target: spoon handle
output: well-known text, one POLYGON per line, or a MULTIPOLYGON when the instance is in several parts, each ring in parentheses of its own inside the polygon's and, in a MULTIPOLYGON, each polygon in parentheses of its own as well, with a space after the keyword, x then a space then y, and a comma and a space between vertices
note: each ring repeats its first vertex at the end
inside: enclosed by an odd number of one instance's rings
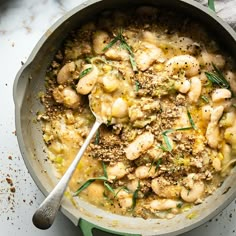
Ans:
POLYGON ((42 203, 36 211, 33 216, 33 222, 36 227, 40 229, 47 229, 52 225, 60 206, 62 198, 69 182, 79 162, 91 140, 94 135, 98 129, 102 122, 98 120, 96 120, 91 130, 75 158, 63 176, 55 187, 52 191, 42 203))

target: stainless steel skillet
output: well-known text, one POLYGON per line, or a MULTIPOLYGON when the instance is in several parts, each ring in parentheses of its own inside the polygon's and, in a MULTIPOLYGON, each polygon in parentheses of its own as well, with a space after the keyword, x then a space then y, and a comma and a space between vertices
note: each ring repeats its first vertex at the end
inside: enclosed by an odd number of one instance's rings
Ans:
MULTIPOLYGON (((236 60, 236 33, 225 23, 221 20, 210 10, 191 0, 105 0, 101 1, 97 0, 88 0, 88 1, 72 10, 54 24, 42 37, 30 55, 28 60, 18 73, 15 80, 14 87, 14 95, 17 139, 26 165, 34 180, 42 192, 46 195, 50 192, 57 181, 53 167, 46 160, 45 147, 42 138, 40 123, 35 122, 36 116, 36 112, 43 109, 38 98, 38 93, 44 90, 44 78, 46 70, 55 53, 69 32, 85 22, 103 10, 124 7, 129 7, 137 5, 145 5, 164 6, 173 9, 181 14, 186 14, 198 20, 212 33, 222 46, 223 49, 228 51, 236 60)), ((235 177, 236 175, 235 170, 226 180, 222 186, 211 196, 207 198, 205 202, 193 208, 185 214, 179 215, 174 218, 169 220, 161 219, 154 219, 146 220, 138 218, 133 218, 115 215, 104 211, 93 206, 81 200, 76 201, 76 208, 66 197, 63 201, 61 210, 75 225, 79 225, 86 236, 92 235, 92 228, 99 228, 105 231, 123 235, 129 234, 134 235, 176 235, 190 230, 205 222, 221 211, 224 208, 236 197, 236 184, 235 177), (196 212, 199 216, 191 220, 186 219, 186 215, 192 212, 196 212)))

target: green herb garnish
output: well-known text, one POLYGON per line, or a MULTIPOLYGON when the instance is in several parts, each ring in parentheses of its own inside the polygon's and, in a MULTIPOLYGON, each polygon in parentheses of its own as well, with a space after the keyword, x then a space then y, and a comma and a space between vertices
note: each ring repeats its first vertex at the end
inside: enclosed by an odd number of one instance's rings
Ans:
POLYGON ((101 131, 97 130, 95 138, 94 144, 97 145, 99 144, 100 136, 100 132, 101 131))
POLYGON ((173 129, 170 129, 166 130, 163 132, 162 133, 164 140, 164 141, 166 145, 167 146, 163 148, 165 149, 169 152, 173 151, 171 150, 173 149, 168 137, 167 134, 172 132, 175 130, 173 129))
POLYGON ((179 203, 177 204, 177 208, 179 208, 180 209, 183 205, 182 201, 181 203, 179 203))
POLYGON ((132 203, 131 210, 133 211, 136 206, 136 202, 138 197, 138 193, 140 190, 140 181, 138 181, 138 185, 136 190, 134 192, 132 198, 132 203))
POLYGON ((196 127, 189 112, 188 111, 188 115, 190 122, 191 126, 187 127, 178 128, 174 129, 170 129, 166 130, 163 132, 162 133, 164 139, 165 145, 166 146, 162 145, 159 145, 158 148, 162 149, 162 150, 167 152, 171 152, 173 148, 171 145, 171 144, 167 135, 169 133, 171 133, 175 131, 183 131, 193 129, 193 128, 196 129, 196 127))
POLYGON ((139 90, 141 87, 140 83, 138 83, 140 82, 136 80, 135 83, 135 88, 136 92, 139 91, 139 90))
POLYGON ((171 144, 167 135, 163 135, 164 141, 166 145, 168 151, 171 152, 173 148, 171 144))
POLYGON ((103 174, 104 175, 99 177, 93 178, 92 178, 88 180, 80 187, 79 188, 74 194, 74 196, 76 196, 82 191, 88 187, 90 187, 88 186, 94 182, 94 181, 99 180, 103 181, 104 187, 108 189, 108 191, 112 192, 115 196, 115 192, 114 190, 110 185, 108 182, 108 176, 105 163, 103 162, 102 161, 103 174))
POLYGON ((115 192, 113 188, 112 188, 105 180, 104 185, 109 191, 115 195, 115 192))
POLYGON ((162 163, 163 159, 161 158, 159 158, 156 165, 155 170, 156 172, 157 170, 162 163))
POLYGON ((208 80, 212 82, 212 83, 217 85, 221 87, 221 88, 225 88, 229 89, 230 87, 229 83, 228 82, 225 78, 221 71, 216 67, 216 65, 212 63, 212 65, 214 69, 214 71, 212 72, 205 72, 205 74, 208 80))
POLYGON ((128 51, 130 55, 129 56, 130 61, 133 71, 137 71, 137 67, 134 56, 133 52, 131 48, 126 41, 123 35, 122 34, 122 30, 120 29, 118 33, 114 39, 109 43, 105 46, 103 50, 104 52, 110 48, 118 41, 120 41, 120 47, 128 51))
POLYGON ((130 62, 132 67, 133 71, 138 71, 134 56, 133 54, 131 55, 129 55, 130 62))
POLYGON ((192 128, 196 130, 197 128, 195 124, 189 111, 190 110, 187 110, 187 114, 189 119, 190 125, 191 123, 192 128))
POLYGON ((203 95, 200 97, 207 103, 209 103, 209 101, 207 97, 203 95))
POLYGON ((114 197, 115 199, 116 197, 121 190, 125 190, 128 194, 130 191, 126 186, 124 186, 120 187, 120 188, 116 193, 114 197))
POLYGON ((85 60, 87 63, 91 64, 91 57, 86 57, 85 60))
POLYGON ((120 38, 119 33, 117 36, 104 47, 102 51, 104 52, 113 46, 120 38))
POLYGON ((192 125, 190 128, 190 126, 188 127, 178 128, 174 130, 176 131, 181 131, 193 129, 192 125))
POLYGON ((79 75, 79 79, 83 78, 85 76, 92 71, 92 67, 91 67, 89 68, 88 68, 82 71, 79 75))
POLYGON ((102 165, 104 177, 108 179, 108 177, 105 163, 103 162, 102 161, 102 165))
POLYGON ((99 176, 101 177, 92 178, 88 180, 80 187, 79 188, 74 194, 74 196, 76 196, 81 192, 88 187, 90 187, 88 186, 94 182, 94 181, 99 180, 107 181, 108 179, 104 176, 99 176))
POLYGON ((111 125, 111 119, 108 119, 106 125, 109 126, 111 125))

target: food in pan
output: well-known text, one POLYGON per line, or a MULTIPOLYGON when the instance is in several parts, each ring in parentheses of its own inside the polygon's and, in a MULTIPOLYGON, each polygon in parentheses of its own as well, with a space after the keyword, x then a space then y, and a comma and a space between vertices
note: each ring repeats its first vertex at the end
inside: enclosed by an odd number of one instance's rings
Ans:
POLYGON ((46 74, 46 92, 39 95, 46 111, 37 115, 42 122, 43 137, 47 147, 48 157, 56 168, 59 179, 65 172, 84 141, 95 120, 89 106, 107 121, 105 125, 100 128, 79 164, 70 184, 70 188, 75 197, 79 197, 103 209, 118 214, 136 216, 146 218, 170 218, 202 202, 219 187, 230 172, 235 162, 236 138, 236 101, 234 97, 236 93, 235 70, 233 60, 219 48, 213 36, 207 33, 202 26, 191 19, 176 14, 164 8, 140 7, 134 9, 104 12, 95 19, 83 25, 69 35, 55 56, 46 74))

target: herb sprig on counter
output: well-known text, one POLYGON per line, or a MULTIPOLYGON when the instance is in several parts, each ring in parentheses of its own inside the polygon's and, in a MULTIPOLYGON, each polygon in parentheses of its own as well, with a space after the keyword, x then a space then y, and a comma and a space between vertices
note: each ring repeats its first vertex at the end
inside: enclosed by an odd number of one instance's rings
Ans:
POLYGON ((226 79, 225 78, 223 74, 217 66, 213 63, 212 64, 214 71, 212 72, 205 72, 205 74, 207 78, 211 83, 212 81, 212 84, 215 84, 222 88, 230 89, 230 85, 226 79))
POLYGON ((118 32, 118 33, 113 40, 112 40, 104 47, 103 52, 107 51, 110 48, 117 42, 119 41, 120 43, 120 47, 123 49, 127 50, 129 53, 129 57, 130 61, 133 71, 138 71, 134 56, 133 52, 131 48, 126 41, 122 33, 122 29, 121 28, 118 32))

